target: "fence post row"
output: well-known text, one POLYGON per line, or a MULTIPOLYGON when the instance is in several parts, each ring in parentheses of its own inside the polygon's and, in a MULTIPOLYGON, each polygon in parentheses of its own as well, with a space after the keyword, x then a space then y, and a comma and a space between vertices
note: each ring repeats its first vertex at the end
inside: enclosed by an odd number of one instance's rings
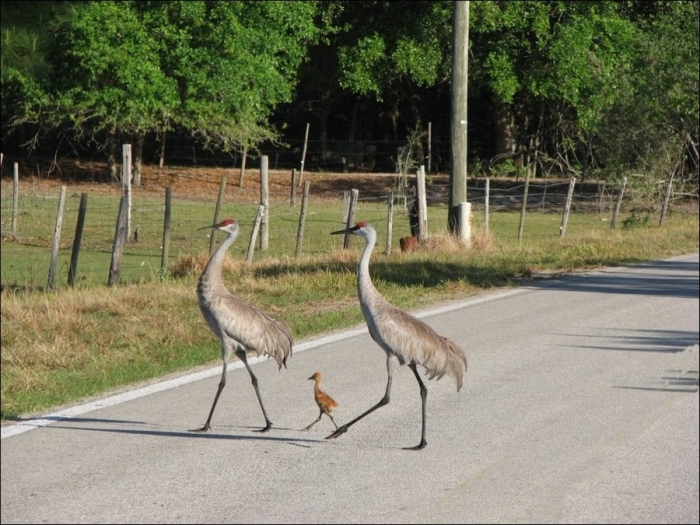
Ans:
MULTIPOLYGON (((130 145, 123 144, 122 191, 114 238, 108 281, 108 287, 118 283, 120 275, 120 266, 124 244, 129 243, 128 228, 130 217, 130 145)), ((268 156, 262 155, 261 160, 261 202, 250 239, 253 244, 260 234, 260 249, 267 249, 269 230, 269 183, 268 156)), ((82 237, 85 226, 88 194, 82 192, 68 271, 68 284, 75 287, 82 237)), ((52 289, 55 284, 60 246, 60 240, 65 204, 65 194, 66 186, 62 185, 53 240, 47 288, 52 289)), ((425 190, 425 167, 421 165, 416 174, 416 199, 418 206, 418 238, 424 240, 427 236, 427 194, 425 190)), ((166 188, 161 267, 161 277, 165 276, 168 270, 173 188, 166 188)), ((306 217, 308 213, 309 181, 304 181, 304 186, 295 253, 297 258, 302 256, 306 217)), ((343 221, 347 229, 354 225, 359 193, 357 189, 343 192, 343 221)), ((566 237, 576 183, 576 176, 570 176, 559 233, 562 238, 566 237)), ((531 175, 534 171, 531 163, 526 169, 518 237, 518 243, 522 241, 531 175)), ((666 179, 659 226, 663 225, 669 210, 676 167, 669 171, 666 179)), ((12 234, 17 235, 17 220, 19 205, 19 182, 18 163, 14 163, 12 234)), ((392 254, 393 213, 396 195, 392 192, 388 198, 386 254, 392 254)), ((621 180, 610 228, 617 228, 626 188, 627 176, 621 180)), ((213 223, 218 223, 225 199, 226 177, 221 177, 213 223)), ((490 177, 484 179, 484 229, 489 231, 490 177)), ((297 169, 292 169, 290 201, 294 206, 297 180, 297 169)), ((216 242, 214 230, 210 238, 209 255, 213 253, 216 242)), ((245 260, 252 261, 255 247, 251 244, 248 248, 245 260)), ((351 236, 346 233, 343 243, 344 250, 350 246, 351 236)), ((603 203, 604 187, 598 191, 596 199, 603 203)))

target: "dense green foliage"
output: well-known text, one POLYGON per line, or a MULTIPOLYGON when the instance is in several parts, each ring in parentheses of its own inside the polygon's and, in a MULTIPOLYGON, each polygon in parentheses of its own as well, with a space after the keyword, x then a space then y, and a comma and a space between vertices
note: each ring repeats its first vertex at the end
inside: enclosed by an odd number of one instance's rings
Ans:
MULTIPOLYGON (((449 135, 449 104, 452 37, 452 1, 330 1, 293 2, 245 1, 2 2, 2 74, 3 148, 54 146, 63 135, 83 151, 108 145, 115 140, 175 133, 195 146, 223 152, 236 152, 285 139, 285 125, 296 131, 312 120, 312 134, 325 156, 329 141, 399 141, 433 123, 436 137, 449 135)), ((517 174, 527 162, 542 176, 552 173, 617 178, 635 171, 644 173, 649 186, 673 172, 698 189, 698 1, 483 1, 470 3, 469 108, 470 159, 474 172, 486 166, 517 174)))

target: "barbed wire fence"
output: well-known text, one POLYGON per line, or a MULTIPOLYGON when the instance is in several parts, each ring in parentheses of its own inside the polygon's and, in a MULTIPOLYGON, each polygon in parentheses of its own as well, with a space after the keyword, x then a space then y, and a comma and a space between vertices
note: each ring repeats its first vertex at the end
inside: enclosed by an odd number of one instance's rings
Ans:
MULTIPOLYGON (((209 254, 212 232, 202 233, 198 228, 213 224, 215 198, 220 192, 220 182, 185 174, 179 176, 211 187, 211 201, 191 200, 189 195, 173 195, 171 203, 168 260, 163 262, 166 205, 165 198, 160 199, 134 191, 130 238, 125 240, 121 265, 122 283, 152 281, 164 277, 163 266, 167 268, 182 255, 209 254)), ((52 245, 56 231, 59 191, 48 191, 29 182, 18 186, 16 173, 11 191, 4 179, 1 203, 3 250, 2 287, 42 287, 49 272, 52 245)), ((81 261, 77 265, 78 284, 107 282, 110 258, 113 251, 122 190, 113 185, 99 194, 87 196, 87 211, 80 240, 81 261)), ((647 218, 661 211, 658 202, 648 202, 648 190, 640 191, 629 185, 621 195, 619 185, 599 183, 595 192, 575 192, 570 206, 575 213, 596 214, 600 220, 610 221, 619 201, 631 217, 641 208, 647 218)), ((335 248, 328 233, 342 223, 347 214, 341 193, 336 199, 315 199, 311 190, 304 220, 307 241, 301 252, 306 256, 331 253, 335 248)), ((290 192, 288 198, 270 202, 266 211, 272 243, 269 253, 256 252, 259 257, 292 257, 296 255, 294 242, 299 232, 300 208, 290 192)), ((392 190, 365 195, 359 187, 357 206, 362 209, 361 220, 373 222, 380 234, 387 235, 387 204, 394 203, 393 213, 402 218, 396 237, 413 235, 410 226, 410 200, 400 200, 392 190)), ((489 214, 519 211, 522 206, 525 184, 506 187, 492 185, 487 192, 483 180, 470 179, 467 186, 468 199, 476 216, 487 210, 489 214)), ((562 213, 567 203, 567 190, 570 182, 539 180, 530 184, 525 209, 529 213, 562 213)), ((55 271, 60 276, 69 275, 69 255, 78 235, 76 225, 83 195, 68 190, 63 209, 59 264, 55 271)), ((227 207, 237 208, 238 220, 244 229, 252 229, 257 203, 245 202, 234 194, 225 196, 227 207)), ((446 206, 448 187, 430 183, 426 198, 432 212, 446 206)), ((668 209, 680 207, 690 202, 697 209, 697 195, 674 192, 672 185, 667 187, 668 209)), ((242 259, 248 247, 245 233, 231 251, 233 257, 242 259)), ((431 220, 433 233, 438 229, 431 220)))

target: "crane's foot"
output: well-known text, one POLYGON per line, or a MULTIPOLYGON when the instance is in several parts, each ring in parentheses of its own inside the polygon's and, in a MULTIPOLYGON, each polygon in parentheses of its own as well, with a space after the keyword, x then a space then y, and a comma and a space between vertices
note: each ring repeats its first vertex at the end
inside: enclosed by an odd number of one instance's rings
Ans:
POLYGON ((269 431, 272 427, 272 423, 269 421, 267 421, 267 423, 265 427, 261 429, 254 431, 257 432, 264 433, 269 431))
POLYGON ((195 432, 200 433, 205 432, 211 429, 210 425, 206 424, 204 426, 198 429, 191 429, 187 431, 191 432, 195 432))
POLYGON ((427 441, 423 439, 419 444, 413 447, 403 447, 404 450, 422 450, 427 445, 427 441))
POLYGON ((333 439, 338 437, 346 432, 348 427, 344 425, 340 427, 334 432, 325 438, 326 439, 333 439))

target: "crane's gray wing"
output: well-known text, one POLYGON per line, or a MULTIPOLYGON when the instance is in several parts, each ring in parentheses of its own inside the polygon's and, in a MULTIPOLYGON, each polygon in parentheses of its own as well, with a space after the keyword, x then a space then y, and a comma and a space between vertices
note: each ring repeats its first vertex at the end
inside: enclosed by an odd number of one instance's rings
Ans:
POLYGON ((374 338, 384 349, 393 353, 404 363, 415 363, 424 366, 428 373, 429 379, 435 378, 440 379, 446 374, 453 378, 459 392, 463 383, 463 378, 467 370, 467 359, 465 351, 455 342, 439 334, 424 322, 383 300, 381 305, 375 305, 374 312, 374 338))
POLYGON ((286 360, 292 353, 293 337, 290 327, 282 321, 274 319, 257 308, 232 296, 222 296, 211 300, 211 307, 224 314, 219 316, 219 322, 223 333, 248 349, 256 351, 258 355, 264 355, 274 358, 277 362, 279 367, 286 366, 286 360))

